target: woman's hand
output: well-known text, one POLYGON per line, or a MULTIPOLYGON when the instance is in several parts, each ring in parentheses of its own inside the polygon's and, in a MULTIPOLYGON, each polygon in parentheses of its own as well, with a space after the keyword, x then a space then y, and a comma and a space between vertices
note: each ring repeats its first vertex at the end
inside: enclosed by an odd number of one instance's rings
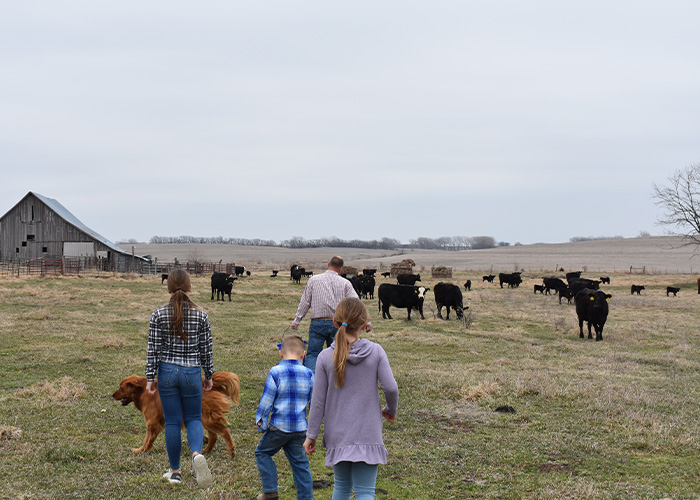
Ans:
POLYGON ((146 385, 146 389, 149 394, 153 395, 156 393, 157 389, 156 383, 153 381, 148 381, 146 385))
POLYGON ((387 412, 386 410, 382 410, 382 415, 390 422, 394 422, 396 418, 396 415, 392 415, 387 412))
POLYGON ((312 439, 307 437, 303 445, 304 448, 307 455, 312 455, 316 450, 316 439, 312 439))

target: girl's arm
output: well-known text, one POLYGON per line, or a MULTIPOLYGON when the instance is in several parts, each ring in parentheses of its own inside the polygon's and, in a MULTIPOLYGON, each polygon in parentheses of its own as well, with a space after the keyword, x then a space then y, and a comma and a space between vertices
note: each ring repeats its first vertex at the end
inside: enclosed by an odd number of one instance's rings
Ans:
POLYGON ((393 375, 386 353, 382 349, 378 369, 378 377, 386 402, 386 406, 381 413, 390 421, 394 421, 398 408, 398 386, 393 375))

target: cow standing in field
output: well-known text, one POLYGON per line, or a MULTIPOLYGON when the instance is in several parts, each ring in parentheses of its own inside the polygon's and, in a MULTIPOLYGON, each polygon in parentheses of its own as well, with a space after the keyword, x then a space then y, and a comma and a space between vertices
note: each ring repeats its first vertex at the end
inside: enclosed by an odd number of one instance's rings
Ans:
POLYGON ((576 310, 579 321, 580 333, 580 338, 584 338, 583 325, 585 320, 588 324, 588 338, 592 339, 591 327, 595 327, 596 335, 595 341, 599 341, 603 340, 603 328, 608 316, 608 301, 612 296, 603 292, 589 289, 583 289, 575 295, 576 310))
POLYGON ((495 276, 496 275, 486 275, 488 276, 483 276, 482 282, 485 281, 491 283, 493 283, 495 276))
POLYGON ((449 320, 450 310, 454 309, 458 319, 462 319, 464 314, 463 297, 460 288, 456 285, 448 283, 440 282, 434 286, 435 303, 438 311, 437 316, 439 319, 443 319, 441 312, 443 305, 446 309, 446 319, 449 320))
POLYGON ((676 287, 672 287, 669 286, 665 289, 668 297, 671 292, 675 298, 676 294, 680 291, 680 288, 676 287))
POLYGON ((415 286, 416 281, 421 281, 420 274, 398 274, 397 277, 397 283, 401 285, 406 285, 415 286))
POLYGON ((517 288, 522 283, 521 272, 515 272, 513 273, 499 273, 499 280, 500 286, 502 289, 505 282, 508 286, 508 288, 517 288))
POLYGON ((539 293, 544 294, 546 286, 542 285, 535 284, 534 287, 534 293, 541 292, 539 293))
POLYGON ((561 288, 557 290, 559 295, 559 302, 561 305, 562 298, 567 299, 569 304, 571 304, 571 301, 574 296, 574 294, 572 290, 567 287, 563 288, 561 288))
POLYGON ((631 295, 635 294, 640 295, 640 292, 645 289, 645 286, 643 285, 633 285, 635 284, 631 285, 631 295))
POLYGON ((575 295, 580 291, 587 288, 594 290, 598 290, 599 288, 600 282, 596 280, 592 280, 584 278, 572 278, 567 280, 570 288, 575 295))
POLYGON ((381 273, 381 276, 385 278, 389 278, 391 275, 391 273, 389 272, 385 272, 381 273))
POLYGON ((226 273, 214 272, 211 278, 211 300, 214 300, 214 296, 215 292, 217 302, 221 296, 221 301, 224 301, 224 294, 227 294, 231 303, 231 294, 234 281, 236 279, 233 275, 226 273))
POLYGON ((555 289, 553 290, 557 291, 563 288, 567 288, 567 285, 561 279, 554 277, 543 277, 543 282, 545 289, 545 294, 548 295, 550 294, 550 290, 555 289))
POLYGON ((468 279, 464 284, 465 290, 467 291, 471 291, 471 287, 472 283, 471 280, 468 279))
POLYGON ((304 276, 305 270, 303 267, 297 266, 295 266, 290 270, 291 278, 295 284, 300 284, 300 279, 304 276))
POLYGON ((382 313, 383 319, 392 319, 389 310, 391 306, 408 309, 408 319, 410 322, 412 309, 416 309, 420 312, 421 319, 424 319, 423 310, 423 306, 425 294, 430 288, 404 285, 397 285, 385 283, 379 286, 378 291, 378 297, 379 309, 382 313))
POLYGON ((245 270, 244 266, 234 266, 233 272, 234 270, 234 275, 238 277, 239 276, 243 276, 245 272, 245 270))
POLYGON ((608 277, 599 277, 601 284, 610 284, 610 278, 608 277))

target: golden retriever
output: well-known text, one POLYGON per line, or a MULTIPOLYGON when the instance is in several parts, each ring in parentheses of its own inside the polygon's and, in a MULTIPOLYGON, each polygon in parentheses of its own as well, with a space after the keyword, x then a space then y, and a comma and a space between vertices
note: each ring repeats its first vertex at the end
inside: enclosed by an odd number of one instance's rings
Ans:
MULTIPOLYGON (((240 386, 239 377, 233 372, 215 372, 212 378, 214 387, 209 391, 203 391, 202 410, 202 423, 204 428, 208 433, 208 439, 207 446, 202 450, 205 454, 213 449, 219 434, 226 442, 229 456, 233 457, 235 453, 235 445, 227 426, 226 414, 232 403, 240 404, 239 396, 240 386)), ((153 396, 146 391, 146 377, 132 375, 125 378, 120 382, 119 389, 112 394, 112 398, 120 402, 124 407, 132 402, 143 415, 147 423, 146 436, 142 447, 131 449, 135 454, 151 450, 154 441, 164 426, 163 411, 158 391, 153 396)))

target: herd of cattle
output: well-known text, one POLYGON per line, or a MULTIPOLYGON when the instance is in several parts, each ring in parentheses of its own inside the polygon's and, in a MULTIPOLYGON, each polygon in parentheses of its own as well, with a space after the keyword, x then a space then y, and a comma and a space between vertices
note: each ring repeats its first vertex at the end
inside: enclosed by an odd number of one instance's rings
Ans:
MULTIPOLYGON (((563 298, 569 303, 574 300, 579 323, 580 338, 584 338, 584 321, 588 327, 588 338, 592 339, 592 328, 596 332, 596 340, 603 340, 603 330, 609 312, 608 302, 612 295, 600 291, 600 284, 610 284, 610 277, 601 277, 596 280, 581 277, 581 271, 566 273, 565 280, 557 277, 544 277, 541 284, 534 284, 534 293, 540 293, 544 295, 558 294, 560 304, 563 298)), ((417 285, 421 280, 420 274, 398 274, 396 284, 382 283, 378 288, 378 305, 384 319, 392 319, 390 307, 407 309, 407 320, 411 320, 411 310, 417 310, 424 320, 423 307, 428 287, 417 285)), ((438 318, 443 319, 442 308, 446 310, 445 319, 449 320, 450 312, 454 310, 458 320, 463 319, 465 309, 461 288, 455 284, 439 282, 432 289, 434 295, 438 318)), ((231 302, 232 286, 237 277, 252 274, 241 266, 235 266, 232 273, 215 272, 211 277, 211 300, 224 300, 226 294, 231 302)), ((376 269, 363 269, 361 274, 341 275, 350 281, 359 298, 373 300, 376 284, 376 269)), ((505 283, 508 288, 518 288, 522 282, 521 272, 498 274, 498 281, 501 289, 505 283)), ((309 272, 299 265, 293 265, 290 270, 290 279, 295 283, 301 283, 301 278, 313 276, 313 272, 309 272)), ((631 285, 631 294, 639 295, 645 289, 644 285, 631 285)), ((668 286, 665 294, 676 296, 681 288, 668 286)), ((490 274, 482 277, 483 282, 493 283, 497 276, 490 274)), ((466 291, 471 291, 471 280, 467 280, 463 285, 466 291)), ((392 274, 385 272, 381 276, 388 279, 392 274)), ((167 279, 167 274, 162 274, 162 282, 167 279)), ((278 271, 273 271, 272 277, 277 277, 278 271)), ((700 277, 698 283, 698 292, 700 295, 700 277)))

